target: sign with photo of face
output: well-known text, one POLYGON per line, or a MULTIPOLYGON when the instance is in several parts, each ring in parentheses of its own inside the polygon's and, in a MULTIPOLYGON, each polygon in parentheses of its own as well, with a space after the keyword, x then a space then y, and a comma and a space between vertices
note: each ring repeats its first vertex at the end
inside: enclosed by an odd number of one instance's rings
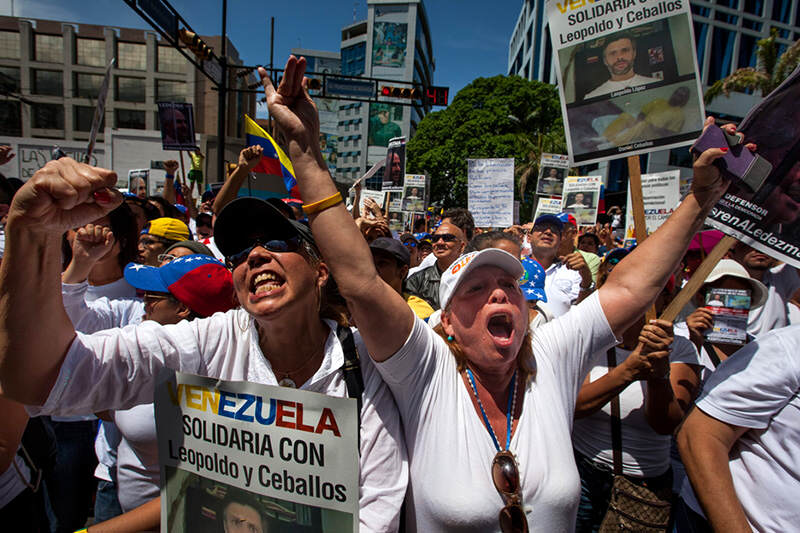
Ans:
POLYGON ((193 117, 193 107, 191 103, 181 102, 158 102, 158 110, 163 150, 194 151, 198 149, 196 145, 193 117))
POLYGON ((382 191, 402 191, 405 174, 406 153, 405 138, 403 137, 391 139, 388 146, 385 166, 384 164, 383 174, 382 191))
POLYGON ((561 211, 572 214, 575 218, 578 225, 594 225, 596 221, 599 201, 600 189, 602 182, 602 176, 568 176, 565 180, 564 184, 561 211))
POLYGON ((569 157, 566 155, 543 153, 541 157, 536 194, 540 196, 561 196, 562 192, 564 178, 567 176, 569 168, 569 157))
POLYGON ((425 190, 426 179, 425 175, 413 175, 407 174, 405 178, 403 194, 403 211, 408 212, 424 212, 425 208, 425 190))

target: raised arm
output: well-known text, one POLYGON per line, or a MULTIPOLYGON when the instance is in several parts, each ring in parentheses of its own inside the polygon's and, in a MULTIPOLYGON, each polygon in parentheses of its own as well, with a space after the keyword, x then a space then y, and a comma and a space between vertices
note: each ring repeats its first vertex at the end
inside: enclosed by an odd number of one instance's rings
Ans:
MULTIPOLYGON (((675 271, 693 236, 701 227, 711 209, 725 192, 730 182, 723 179, 713 162, 727 152, 727 147, 707 149, 694 162, 692 190, 664 224, 615 267, 605 284, 598 291, 601 304, 612 330, 619 335, 654 302, 655 298, 665 285, 670 275, 675 271)), ((714 122, 710 116, 706 121, 706 127, 714 122)), ((755 149, 751 143, 748 148, 755 149)))
POLYGON ((83 225, 106 215, 123 201, 121 194, 113 188, 117 175, 111 171, 82 164, 68 158, 48 162, 16 194, 11 206, 6 227, 6 248, 0 271, 0 379, 3 395, 23 403, 39 404, 45 401, 57 377, 61 363, 76 332, 63 307, 61 297, 61 236, 65 230, 83 225))
MULTIPOLYGON (((317 244, 336 281, 341 293, 346 300, 370 354, 377 362, 387 359, 402 346, 411 331, 414 319, 413 312, 398 293, 382 281, 375 270, 371 253, 344 204, 340 203, 309 216, 310 224, 317 244)), ((263 68, 259 69, 265 88, 269 110, 288 140, 288 148, 304 204, 310 205, 338 194, 319 147, 319 119, 316 107, 308 94, 304 75, 307 61, 290 56, 283 77, 276 91, 263 68)))
POLYGON ((263 151, 261 146, 255 145, 245 148, 240 152, 237 166, 225 182, 214 200, 213 209, 214 213, 219 213, 228 203, 236 198, 239 190, 248 177, 250 172, 257 166, 261 159, 263 151))

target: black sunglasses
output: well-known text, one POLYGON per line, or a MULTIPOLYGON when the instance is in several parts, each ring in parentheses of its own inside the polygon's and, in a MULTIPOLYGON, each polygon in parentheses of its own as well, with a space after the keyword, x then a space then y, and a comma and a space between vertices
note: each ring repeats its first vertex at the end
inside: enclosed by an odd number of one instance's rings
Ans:
POLYGON ((298 237, 293 237, 286 239, 275 239, 267 240, 262 237, 257 237, 251 246, 240 251, 225 258, 226 265, 229 269, 233 270, 245 261, 253 249, 260 246, 271 252, 279 253, 290 252, 297 252, 300 248, 300 241, 298 237))
POLYGON ((456 241, 457 237, 452 234, 444 233, 442 234, 435 234, 431 236, 431 242, 434 243, 438 242, 440 239, 447 243, 456 241))
POLYGON ((407 247, 413 248, 417 246, 417 243, 413 241, 404 241, 403 244, 407 247))

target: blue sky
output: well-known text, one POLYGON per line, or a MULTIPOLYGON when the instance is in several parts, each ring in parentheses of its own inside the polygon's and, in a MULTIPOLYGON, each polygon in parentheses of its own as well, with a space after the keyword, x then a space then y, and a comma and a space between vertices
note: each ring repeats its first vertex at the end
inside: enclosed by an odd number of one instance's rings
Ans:
MULTIPOLYGON (((495 0, 491 2, 472 0, 425 0, 425 6, 429 17, 436 67, 434 78, 435 84, 450 87, 452 97, 474 78, 504 74, 507 67, 508 43, 523 0, 495 0)), ((275 16, 275 62, 282 62, 293 47, 339 51, 340 28, 353 22, 354 8, 358 20, 366 19, 366 0, 293 0, 228 0, 228 33, 246 64, 268 63, 269 51, 269 18, 275 16)), ((13 0, 15 16, 125 27, 147 28, 146 23, 121 0, 13 0)), ((172 4, 196 31, 202 34, 219 34, 221 30, 221 0, 170 0, 172 4)), ((0 14, 10 15, 12 0, 0 0, 0 14)))

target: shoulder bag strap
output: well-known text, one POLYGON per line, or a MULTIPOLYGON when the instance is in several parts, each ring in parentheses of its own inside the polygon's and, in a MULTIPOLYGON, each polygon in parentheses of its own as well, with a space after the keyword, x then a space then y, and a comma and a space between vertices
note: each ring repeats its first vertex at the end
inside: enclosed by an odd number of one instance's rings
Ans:
MULTIPOLYGON (((613 470, 615 475, 622 475, 623 471, 622 466, 622 440, 621 429, 620 410, 619 395, 615 395, 610 401, 611 413, 611 430, 613 457, 613 470)), ((607 352, 608 367, 609 371, 616 366, 616 360, 615 347, 610 347, 607 352)))
POLYGON ((337 336, 343 348, 344 360, 342 371, 349 397, 356 399, 357 403, 358 422, 359 432, 359 445, 360 443, 361 412, 363 403, 362 396, 364 389, 363 377, 361 372, 359 355, 354 340, 352 332, 348 327, 339 325, 337 328, 337 336))
POLYGON ((708 340, 704 340, 703 345, 705 349, 715 368, 719 365, 721 361, 719 357, 716 352, 715 348, 713 346, 708 340))

